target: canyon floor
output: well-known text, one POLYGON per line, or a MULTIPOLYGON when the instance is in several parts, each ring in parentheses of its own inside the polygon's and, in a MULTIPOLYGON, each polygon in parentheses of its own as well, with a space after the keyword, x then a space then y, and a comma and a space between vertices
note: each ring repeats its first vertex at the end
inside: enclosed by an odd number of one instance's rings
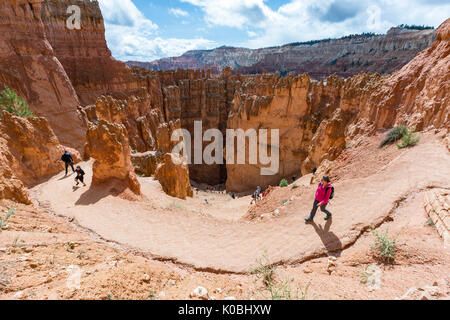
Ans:
MULTIPOLYGON (((206 287, 211 299, 265 299, 270 297, 258 276, 249 273, 265 255, 268 264, 275 265, 274 280, 305 299, 393 299, 401 297, 411 288, 433 287, 433 297, 444 298, 450 295, 450 252, 429 220, 424 208, 424 194, 431 190, 450 190, 450 155, 442 140, 432 133, 422 133, 420 145, 400 151, 395 145, 382 149, 377 149, 381 136, 374 136, 345 151, 332 166, 337 196, 329 207, 335 217, 327 223, 319 211, 314 224, 305 224, 304 219, 310 211, 316 185, 310 185, 310 176, 303 177, 287 188, 274 188, 265 199, 256 205, 250 205, 250 196, 233 200, 228 195, 201 191, 185 201, 166 196, 158 182, 150 178, 139 178, 144 196, 144 202, 131 202, 111 195, 111 188, 98 188, 82 187, 74 187, 73 176, 65 177, 63 173, 32 189, 35 206, 17 206, 17 214, 11 219, 9 227, 0 234, 0 299, 189 299, 192 291, 199 286, 206 287), (374 242, 373 229, 397 239, 398 253, 394 263, 384 264, 371 248, 374 242), (378 284, 370 286, 366 279, 372 273, 377 274, 378 284), (71 285, 78 277, 79 285, 71 285)), ((92 176, 92 162, 81 163, 88 177, 92 176)), ((0 203, 2 211, 11 203, 0 203)))

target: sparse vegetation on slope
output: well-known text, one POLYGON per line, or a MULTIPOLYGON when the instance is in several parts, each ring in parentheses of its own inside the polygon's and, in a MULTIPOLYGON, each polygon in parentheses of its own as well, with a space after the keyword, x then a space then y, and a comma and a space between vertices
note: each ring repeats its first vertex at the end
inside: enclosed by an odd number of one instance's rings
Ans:
POLYGON ((397 251, 397 240, 395 239, 390 239, 388 232, 388 230, 386 230, 383 235, 378 232, 374 230, 373 234, 375 237, 375 242, 373 246, 373 249, 377 251, 382 259, 386 262, 388 263, 392 263, 395 259, 397 251))
POLYGON ((15 215, 16 213, 16 212, 15 208, 10 208, 5 212, 0 214, 0 233, 1 233, 3 229, 7 227, 7 224, 11 217, 15 215))
POLYGON ((283 187, 287 187, 289 186, 289 182, 285 179, 282 179, 279 185, 280 187, 285 188, 283 187))
POLYGON ((273 300, 307 300, 310 283, 304 288, 297 288, 295 293, 291 286, 291 281, 287 280, 279 281, 275 280, 275 275, 276 267, 270 264, 267 254, 266 252, 262 258, 257 261, 257 265, 254 269, 249 272, 250 275, 255 275, 257 278, 257 280, 262 280, 263 286, 259 291, 265 292, 269 294, 269 298, 273 300))
POLYGON ((414 130, 410 129, 406 126, 400 125, 390 130, 386 136, 380 144, 380 149, 390 144, 392 144, 400 140, 403 140, 397 146, 401 149, 416 145, 420 140, 417 136, 414 130))
POLYGON ((397 146, 401 149, 417 145, 417 144, 420 140, 419 136, 418 138, 414 130, 411 130, 407 129, 405 134, 403 135, 401 143, 400 142, 397 146))
POLYGON ((407 131, 408 130, 406 126, 397 126, 388 132, 388 133, 381 143, 380 145, 380 149, 381 148, 390 144, 392 144, 400 140, 407 131))
POLYGON ((19 117, 25 118, 34 117, 33 113, 29 106, 23 98, 18 95, 15 91, 6 86, 4 90, 0 92, 0 108, 10 113, 19 117))

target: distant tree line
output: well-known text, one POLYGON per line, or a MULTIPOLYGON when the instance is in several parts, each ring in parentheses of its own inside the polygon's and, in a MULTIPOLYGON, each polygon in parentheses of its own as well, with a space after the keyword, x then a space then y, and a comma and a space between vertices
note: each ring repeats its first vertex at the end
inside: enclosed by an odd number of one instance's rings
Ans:
POLYGON ((399 28, 415 30, 421 30, 436 29, 432 26, 428 26, 422 25, 423 26, 417 25, 412 25, 402 24, 397 27, 399 28))
POLYGON ((369 33, 353 34, 349 35, 339 38, 330 38, 318 40, 314 40, 301 42, 295 42, 284 45, 281 47, 285 47, 300 46, 307 45, 311 46, 319 43, 328 42, 334 40, 341 40, 357 38, 363 37, 362 38, 377 36, 377 34, 373 33, 369 33))

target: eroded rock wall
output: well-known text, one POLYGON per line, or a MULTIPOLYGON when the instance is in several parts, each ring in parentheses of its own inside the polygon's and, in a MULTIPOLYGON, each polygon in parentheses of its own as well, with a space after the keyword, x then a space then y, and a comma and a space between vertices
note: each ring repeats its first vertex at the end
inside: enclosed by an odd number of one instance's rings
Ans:
POLYGON ((17 91, 21 96, 25 98, 36 115, 46 117, 61 143, 80 149, 84 143, 84 136, 85 128, 77 110, 80 103, 71 82, 48 40, 45 33, 45 27, 41 20, 42 0, 13 0, 0 2, 0 86, 1 90, 5 85, 17 91))
POLYGON ((449 116, 450 112, 450 62, 449 19, 441 25, 437 32, 437 39, 430 48, 422 52, 406 66, 391 75, 383 77, 377 74, 361 74, 345 80, 332 76, 324 82, 313 81, 307 76, 281 78, 269 75, 246 79, 236 94, 234 105, 228 120, 228 127, 235 129, 259 128, 280 130, 280 173, 273 176, 260 176, 260 165, 228 165, 227 189, 231 191, 248 191, 259 185, 264 186, 278 184, 281 178, 310 173, 313 168, 318 166, 325 160, 334 161, 344 148, 350 147, 358 141, 358 137, 374 133, 378 130, 391 128, 398 124, 405 124, 418 130, 424 130, 431 127, 438 128, 448 128, 450 124, 449 116))
POLYGON ((80 154, 75 150, 62 146, 45 118, 30 118, 26 119, 17 117, 5 112, 0 111, 0 199, 8 199, 22 203, 30 203, 28 193, 25 187, 31 187, 56 174, 62 171, 64 167, 62 163, 58 161, 65 150, 69 150, 76 162, 81 160, 80 154))
POLYGON ((63 66, 75 89, 82 105, 94 104, 98 97, 102 95, 112 95, 117 98, 124 99, 131 95, 140 94, 147 86, 145 79, 140 80, 132 75, 130 68, 123 63, 114 59, 106 43, 104 21, 98 2, 87 0, 45 0, 42 4, 42 10, 41 15, 45 32, 56 56, 63 66), (67 10, 70 5, 78 5, 81 10, 81 30, 67 28, 66 23, 70 15, 67 10))
POLYGON ((140 185, 135 174, 131 159, 131 153, 126 128, 122 125, 108 122, 102 119, 96 124, 90 122, 87 134, 87 141, 89 148, 90 155, 95 159, 93 166, 93 177, 92 186, 111 184, 118 194, 123 194, 127 190, 131 190, 136 196, 141 196, 140 185))

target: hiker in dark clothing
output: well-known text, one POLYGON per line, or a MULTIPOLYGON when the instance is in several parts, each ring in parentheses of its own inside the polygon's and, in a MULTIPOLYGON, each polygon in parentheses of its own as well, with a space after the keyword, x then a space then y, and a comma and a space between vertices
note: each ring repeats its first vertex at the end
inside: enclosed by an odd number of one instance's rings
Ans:
POLYGON ((68 175, 68 170, 69 166, 71 167, 73 172, 75 173, 74 162, 74 161, 71 154, 67 151, 66 150, 61 158, 61 162, 62 160, 65 164, 65 168, 66 176, 68 175))
POLYGON ((319 207, 320 207, 321 211, 326 214, 325 221, 329 220, 332 216, 332 213, 327 210, 326 208, 329 202, 332 197, 333 191, 333 187, 328 176, 324 176, 316 192, 315 200, 313 206, 311 213, 309 218, 305 219, 306 223, 312 222, 316 214, 319 207))
POLYGON ((84 184, 84 179, 85 173, 81 168, 80 166, 77 166, 77 168, 75 172, 76 172, 77 176, 74 181, 78 183, 76 185, 78 186, 80 182, 83 183, 84 186, 86 186, 85 182, 84 184))

